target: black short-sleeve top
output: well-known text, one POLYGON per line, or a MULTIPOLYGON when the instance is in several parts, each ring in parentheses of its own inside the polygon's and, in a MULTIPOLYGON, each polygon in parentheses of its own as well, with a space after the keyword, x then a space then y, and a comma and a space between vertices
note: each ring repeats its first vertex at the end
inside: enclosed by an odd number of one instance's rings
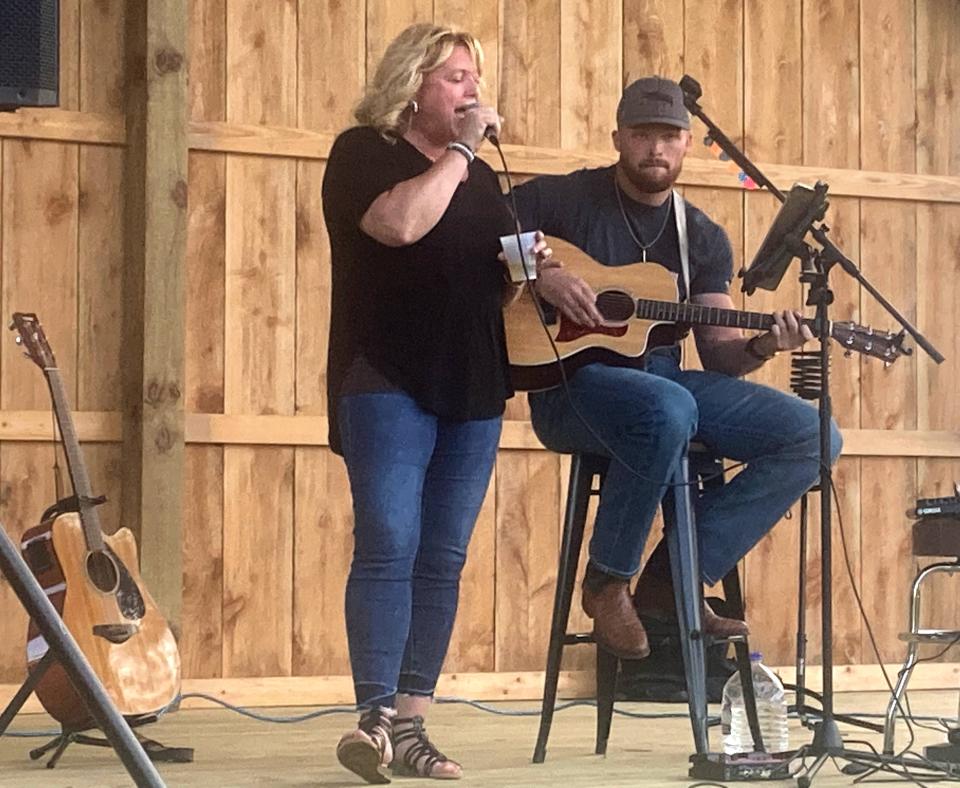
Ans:
POLYGON ((440 417, 456 420, 491 418, 502 414, 505 401, 511 394, 502 312, 503 266, 498 260, 499 236, 513 232, 514 222, 505 206, 495 172, 479 158, 470 163, 467 180, 459 185, 441 219, 424 237, 407 246, 390 248, 361 231, 359 223, 374 199, 397 184, 426 172, 433 162, 403 138, 387 139, 373 128, 360 126, 349 129, 336 138, 328 160, 322 186, 323 210, 331 248, 332 292, 327 376, 331 448, 340 451, 336 412, 343 379, 352 362, 361 357, 389 382, 413 397, 422 408, 440 417))

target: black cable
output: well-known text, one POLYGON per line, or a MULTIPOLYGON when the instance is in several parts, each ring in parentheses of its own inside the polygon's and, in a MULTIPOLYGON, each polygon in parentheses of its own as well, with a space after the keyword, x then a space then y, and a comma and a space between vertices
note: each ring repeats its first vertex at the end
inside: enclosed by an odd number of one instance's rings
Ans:
MULTIPOLYGON (((259 714, 246 707, 234 705, 216 696, 199 692, 191 692, 180 695, 165 708, 158 712, 158 717, 162 717, 178 706, 183 700, 196 698, 205 700, 229 710, 258 721, 281 724, 297 723, 332 714, 356 714, 355 706, 321 707, 313 711, 291 716, 276 716, 259 714)), ((500 716, 517 717, 527 717, 540 716, 541 712, 536 709, 504 709, 493 706, 489 703, 472 699, 452 696, 437 696, 433 699, 436 705, 449 705, 460 704, 469 706, 483 712, 500 716)), ((651 720, 674 719, 688 719, 688 712, 636 712, 614 707, 613 713, 626 718, 651 720)), ((12 738, 51 737, 59 735, 60 730, 43 731, 5 732, 4 736, 12 738)), ((561 711, 580 706, 597 707, 597 700, 577 699, 558 703, 553 711, 561 711)), ((913 720, 936 720, 941 719, 927 714, 926 716, 913 716, 913 720)), ((720 718, 712 714, 708 719, 708 726, 716 726, 720 718)), ((880 714, 861 713, 854 716, 867 717, 884 717, 880 714)))
MULTIPOLYGON (((939 733, 945 733, 947 732, 942 723, 942 718, 939 718, 940 725, 933 725, 922 722, 913 714, 908 692, 904 694, 904 700, 906 708, 911 720, 917 727, 935 731, 939 733)), ((918 664, 921 660, 917 660, 918 664)))
POLYGON ((915 665, 924 662, 933 661, 944 655, 949 650, 960 642, 960 635, 956 635, 950 642, 934 655, 917 659, 915 665))
MULTIPOLYGON (((278 716, 257 713, 245 707, 232 704, 216 696, 200 692, 190 692, 179 695, 169 704, 157 713, 158 719, 169 713, 187 699, 201 699, 259 722, 279 724, 294 724, 336 714, 357 714, 355 706, 321 707, 298 715, 278 716)), ((450 696, 437 696, 433 699, 436 705, 466 705, 483 712, 499 716, 516 717, 540 716, 541 711, 534 709, 500 709, 482 701, 450 696)), ((683 712, 635 712, 614 707, 613 713, 626 718, 653 720, 676 719, 687 719, 690 714, 683 712)), ((62 731, 52 730, 48 731, 5 731, 3 736, 11 738, 50 738, 60 735, 62 731)), ((581 699, 558 703, 553 710, 557 712, 580 706, 597 707, 597 700, 581 699)), ((720 719, 714 715, 708 718, 708 724, 717 725, 720 719)))

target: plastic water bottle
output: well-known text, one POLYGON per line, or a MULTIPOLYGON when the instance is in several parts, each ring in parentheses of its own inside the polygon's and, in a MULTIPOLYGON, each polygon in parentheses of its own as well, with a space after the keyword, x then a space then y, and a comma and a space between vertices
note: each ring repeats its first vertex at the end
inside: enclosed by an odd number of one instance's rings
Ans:
MULTIPOLYGON (((754 652, 750 654, 751 671, 759 725, 765 751, 769 753, 787 752, 789 748, 787 714, 787 705, 784 688, 778 677, 762 663, 762 654, 754 652)), ((721 723, 723 735, 723 751, 727 754, 756 752, 747 717, 739 670, 727 680, 723 690, 721 714, 721 723)))

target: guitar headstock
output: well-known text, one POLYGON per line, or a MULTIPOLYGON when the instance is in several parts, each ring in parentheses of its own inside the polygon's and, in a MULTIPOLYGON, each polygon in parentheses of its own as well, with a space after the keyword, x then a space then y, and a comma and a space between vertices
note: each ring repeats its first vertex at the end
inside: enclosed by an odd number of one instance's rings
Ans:
POLYGON ((26 356, 43 369, 50 369, 56 367, 56 361, 39 320, 36 314, 30 313, 15 312, 11 320, 10 329, 17 332, 16 343, 24 348, 26 356))
POLYGON ((902 356, 908 356, 912 354, 912 349, 904 347, 905 331, 894 334, 890 332, 878 332, 869 327, 859 325, 852 322, 833 322, 831 329, 831 336, 844 347, 847 353, 853 351, 883 360, 888 366, 902 356))

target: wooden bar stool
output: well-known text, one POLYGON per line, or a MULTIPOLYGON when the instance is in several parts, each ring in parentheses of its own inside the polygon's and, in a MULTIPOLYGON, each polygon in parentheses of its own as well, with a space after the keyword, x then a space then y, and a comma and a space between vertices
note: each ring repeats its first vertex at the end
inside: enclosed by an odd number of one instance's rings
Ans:
MULTIPOLYGON (((698 753, 708 752, 706 669, 705 643, 701 627, 702 584, 700 579, 688 457, 685 453, 675 472, 662 503, 680 631, 689 706, 695 748, 698 753)), ((595 642, 591 633, 567 633, 567 627, 582 545, 590 496, 599 495, 605 473, 610 461, 606 458, 588 454, 574 454, 572 458, 560 553, 539 731, 533 759, 536 764, 544 761, 555 705, 563 646, 595 642)), ((605 649, 597 646, 597 723, 596 754, 605 754, 611 723, 619 659, 605 649)), ((722 484, 722 464, 694 443, 688 451, 707 472, 717 471, 705 484, 722 484)), ((742 611, 739 578, 735 568, 724 580, 725 595, 742 611)), ((743 649, 738 646, 738 653, 748 654, 744 639, 743 649)))

